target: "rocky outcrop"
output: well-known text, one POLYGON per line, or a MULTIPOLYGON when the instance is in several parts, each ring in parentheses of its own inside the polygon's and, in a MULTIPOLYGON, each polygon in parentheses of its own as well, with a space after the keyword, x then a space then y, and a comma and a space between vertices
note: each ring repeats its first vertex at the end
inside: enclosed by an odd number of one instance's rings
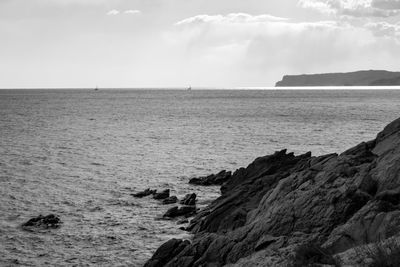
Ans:
MULTIPOLYGON (((334 255, 338 255, 352 249, 392 237, 400 234, 400 118, 387 126, 374 140, 360 144, 340 154, 331 154, 315 157, 308 153, 296 156, 283 150, 268 156, 258 158, 246 168, 237 169, 221 188, 221 196, 200 212, 191 220, 188 228, 194 235, 190 243, 185 243, 178 253, 169 253, 167 257, 161 259, 164 266, 284 266, 293 264, 292 260, 300 247, 306 244, 315 244, 334 255)), ((160 254, 158 250, 155 255, 160 260, 160 254)))
POLYGON ((192 206, 196 205, 196 199, 197 195, 194 193, 190 194, 187 194, 180 202, 180 204, 185 205, 192 206))
POLYGON ((38 229, 51 229, 58 228, 60 227, 62 223, 59 217, 53 214, 49 214, 51 215, 44 216, 40 215, 37 217, 33 218, 22 224, 22 228, 26 230, 31 230, 35 228, 38 229))
POLYGON ((163 199, 162 204, 164 204, 164 205, 177 203, 178 199, 176 196, 173 196, 169 197, 165 199, 163 199))
POLYGON ((149 188, 143 191, 137 192, 139 193, 132 194, 132 196, 137 198, 141 198, 151 195, 156 194, 157 190, 152 190, 149 188))
POLYGON ((145 267, 162 267, 166 264, 177 255, 187 246, 191 243, 190 242, 176 239, 171 239, 160 247, 150 260, 145 264, 145 267))
POLYGON ((194 206, 184 206, 180 207, 176 206, 174 207, 169 209, 163 216, 165 218, 173 218, 183 216, 188 217, 193 216, 196 212, 196 207, 194 206))
POLYGON ((232 175, 231 176, 231 172, 228 172, 224 170, 217 174, 213 174, 205 177, 194 178, 190 179, 189 183, 191 184, 198 185, 206 186, 215 185, 221 185, 230 179, 232 175))
POLYGON ((282 80, 276 83, 276 87, 306 86, 366 86, 389 85, 398 85, 399 83, 400 72, 392 72, 381 70, 368 70, 364 71, 360 71, 344 73, 333 73, 315 74, 293 75, 285 75, 282 80))
POLYGON ((168 189, 165 190, 159 193, 155 193, 153 196, 154 199, 158 200, 162 200, 166 199, 170 197, 170 190, 168 189))

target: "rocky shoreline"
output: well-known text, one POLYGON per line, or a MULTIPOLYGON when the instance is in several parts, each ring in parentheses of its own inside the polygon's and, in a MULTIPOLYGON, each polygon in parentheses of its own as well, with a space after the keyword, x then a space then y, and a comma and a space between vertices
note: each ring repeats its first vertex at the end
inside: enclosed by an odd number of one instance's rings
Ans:
MULTIPOLYGON (((387 252, 385 246, 394 246, 400 233, 400 118, 385 127, 374 140, 362 143, 340 154, 330 154, 316 157, 308 153, 296 156, 283 150, 268 156, 258 158, 246 168, 241 168, 232 173, 220 172, 214 179, 216 184, 221 184, 221 196, 200 212, 191 220, 187 229, 194 235, 192 241, 173 239, 162 245, 145 265, 146 267, 169 266, 303 266, 311 265, 350 266, 368 266, 374 263, 374 251, 382 250, 387 252)), ((213 185, 213 176, 201 179, 196 179, 191 182, 198 185, 213 185)))

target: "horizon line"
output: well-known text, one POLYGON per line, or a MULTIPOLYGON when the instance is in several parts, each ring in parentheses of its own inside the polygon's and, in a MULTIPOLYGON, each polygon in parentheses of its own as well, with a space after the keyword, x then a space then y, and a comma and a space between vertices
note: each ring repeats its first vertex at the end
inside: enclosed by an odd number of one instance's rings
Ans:
MULTIPOLYGON (((190 87, 190 90, 323 90, 383 90, 387 90, 400 89, 400 85, 396 85, 392 86, 288 86, 284 87, 276 86, 246 86, 226 87, 196 86, 190 87)), ((188 87, 178 86, 156 87, 147 87, 142 87, 94 87, 44 87, 26 87, 4 88, 0 88, 0 90, 97 90, 139 90, 188 90, 188 87)))

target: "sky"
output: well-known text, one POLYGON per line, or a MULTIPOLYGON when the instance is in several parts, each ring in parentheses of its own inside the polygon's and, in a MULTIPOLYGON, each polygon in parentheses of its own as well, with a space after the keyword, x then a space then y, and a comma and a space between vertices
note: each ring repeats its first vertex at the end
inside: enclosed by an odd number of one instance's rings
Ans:
POLYGON ((219 88, 272 86, 286 74, 338 72, 373 69, 383 69, 400 72, 400 0, 0 0, 0 88, 93 88, 97 86, 105 88, 130 87, 208 87, 219 88))

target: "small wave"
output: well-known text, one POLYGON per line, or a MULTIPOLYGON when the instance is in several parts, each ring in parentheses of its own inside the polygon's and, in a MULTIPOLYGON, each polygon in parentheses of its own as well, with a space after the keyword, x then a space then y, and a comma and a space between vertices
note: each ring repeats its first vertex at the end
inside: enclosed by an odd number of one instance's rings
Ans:
POLYGON ((100 163, 99 163, 93 162, 95 163, 90 163, 91 165, 96 166, 106 166, 104 164, 100 163))

